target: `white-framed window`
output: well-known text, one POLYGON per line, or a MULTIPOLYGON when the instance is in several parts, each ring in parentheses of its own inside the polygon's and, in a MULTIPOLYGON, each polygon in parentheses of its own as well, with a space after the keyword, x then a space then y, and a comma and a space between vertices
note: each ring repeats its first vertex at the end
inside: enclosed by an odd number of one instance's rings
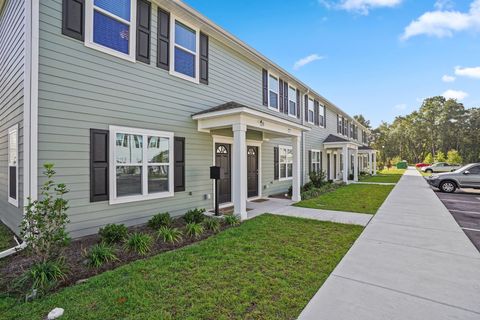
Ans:
POLYGON ((270 74, 269 75, 268 82, 269 102, 268 107, 277 110, 279 109, 279 78, 274 75, 270 74))
POLYGON ((8 131, 8 186, 8 202, 14 206, 18 207, 19 203, 18 198, 18 125, 13 125, 8 131))
POLYGON ((315 113, 314 108, 314 100, 310 98, 308 98, 308 122, 313 124, 314 122, 314 117, 315 113))
POLYGON ((172 60, 170 64, 170 73, 183 79, 197 83, 199 83, 199 61, 200 33, 199 29, 187 24, 187 23, 175 17, 171 18, 171 38, 173 43, 170 47, 172 60))
POLYGON ((111 55, 135 62, 136 30, 136 0, 87 0, 85 14, 85 45, 111 55))
POLYGON ((296 117, 297 115, 297 99, 296 88, 289 86, 288 89, 288 114, 291 116, 296 117))
POLYGON ((293 150, 291 146, 279 146, 279 179, 282 180, 287 180, 292 179, 293 175, 293 150))
POLYGON ((311 170, 317 172, 317 173, 321 171, 322 170, 321 165, 321 152, 318 150, 311 150, 311 170))
POLYGON ((319 122, 320 126, 325 127, 326 123, 325 125, 325 106, 320 104, 319 109, 319 122))
POLYGON ((171 132, 166 132, 122 127, 110 126, 110 203, 113 204, 169 197, 174 196, 174 171, 173 160, 174 134, 171 132))

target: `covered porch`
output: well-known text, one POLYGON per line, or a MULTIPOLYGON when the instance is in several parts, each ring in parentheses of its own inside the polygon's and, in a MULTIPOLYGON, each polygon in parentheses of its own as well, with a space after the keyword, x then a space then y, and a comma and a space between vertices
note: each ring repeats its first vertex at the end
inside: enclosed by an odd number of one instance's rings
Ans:
POLYGON ((358 149, 359 159, 359 163, 361 172, 365 172, 371 175, 376 175, 377 171, 377 161, 376 156, 377 158, 376 152, 377 151, 372 148, 367 146, 360 146, 358 149))
POLYGON ((345 183, 354 182, 358 181, 359 171, 359 150, 360 144, 331 134, 325 139, 323 144, 327 155, 327 176, 328 180, 337 181, 341 181, 345 183))
POLYGON ((285 119, 234 102, 230 102, 195 114, 191 117, 197 124, 198 131, 212 134, 213 150, 213 164, 221 167, 221 176, 229 175, 219 185, 225 189, 231 188, 231 199, 226 195, 221 202, 231 202, 234 209, 234 214, 240 216, 242 220, 247 219, 247 202, 252 184, 258 183, 258 194, 260 198, 263 187, 262 178, 261 156, 266 151, 262 149, 262 142, 277 138, 281 138, 288 141, 291 146, 290 159, 285 168, 291 175, 292 193, 292 201, 300 201, 301 177, 301 142, 302 132, 310 129, 292 120, 285 119), (252 141, 248 139, 247 132, 251 133, 253 131, 260 133, 260 140, 252 141), (221 131, 231 131, 231 137, 218 137, 215 133, 221 131), (224 158, 217 152, 222 152, 226 154, 224 158), (255 149, 257 152, 259 158, 255 158, 255 149), (255 167, 255 160, 259 165, 255 167))

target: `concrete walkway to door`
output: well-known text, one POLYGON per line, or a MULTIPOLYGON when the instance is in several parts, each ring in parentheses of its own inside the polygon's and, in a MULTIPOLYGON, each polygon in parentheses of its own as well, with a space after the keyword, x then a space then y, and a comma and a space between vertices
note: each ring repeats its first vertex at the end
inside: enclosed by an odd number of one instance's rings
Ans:
POLYGON ((332 319, 365 320, 424 319, 480 319, 480 254, 459 227, 446 208, 415 169, 409 169, 401 179, 362 234, 303 311, 299 318, 303 320, 332 319))

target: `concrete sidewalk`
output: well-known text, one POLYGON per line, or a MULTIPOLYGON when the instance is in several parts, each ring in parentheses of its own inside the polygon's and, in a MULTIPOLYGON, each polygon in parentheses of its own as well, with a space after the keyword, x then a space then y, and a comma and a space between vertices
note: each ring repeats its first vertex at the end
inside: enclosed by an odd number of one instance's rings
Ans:
POLYGON ((480 319, 480 254, 463 232, 445 207, 415 169, 409 169, 405 174, 368 225, 363 233, 300 315, 299 319, 371 320, 414 319, 480 319))

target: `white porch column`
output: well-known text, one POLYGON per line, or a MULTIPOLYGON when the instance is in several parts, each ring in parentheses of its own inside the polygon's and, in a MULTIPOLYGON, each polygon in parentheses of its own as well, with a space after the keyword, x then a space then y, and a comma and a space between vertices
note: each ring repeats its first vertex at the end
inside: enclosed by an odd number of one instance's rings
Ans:
POLYGON ((342 149, 343 159, 343 182, 347 183, 348 181, 349 165, 350 159, 348 153, 348 149, 345 145, 342 149))
POLYGON ((335 181, 334 170, 334 156, 333 152, 331 152, 329 153, 330 157, 330 160, 328 164, 329 166, 329 174, 330 172, 328 179, 333 181, 334 179, 335 181))
POLYGON ((359 166, 358 152, 357 150, 354 150, 354 181, 358 181, 358 164, 359 166))
POLYGON ((300 177, 301 173, 300 162, 301 157, 300 156, 301 147, 300 144, 300 137, 296 136, 292 138, 292 145, 293 161, 292 170, 293 168, 292 191, 292 201, 301 201, 301 196, 300 187, 301 189, 300 177))
POLYGON ((373 167, 373 153, 370 151, 369 150, 368 157, 368 161, 369 171, 372 176, 374 174, 373 167))
POLYGON ((375 150, 372 154, 373 158, 373 175, 376 175, 377 173, 377 164, 376 157, 376 153, 375 150))
POLYGON ((232 195, 234 207, 234 214, 240 216, 241 220, 245 220, 247 217, 246 205, 247 199, 247 156, 246 133, 247 128, 245 124, 234 124, 232 129, 234 138, 232 160, 232 187, 233 185, 232 195))

